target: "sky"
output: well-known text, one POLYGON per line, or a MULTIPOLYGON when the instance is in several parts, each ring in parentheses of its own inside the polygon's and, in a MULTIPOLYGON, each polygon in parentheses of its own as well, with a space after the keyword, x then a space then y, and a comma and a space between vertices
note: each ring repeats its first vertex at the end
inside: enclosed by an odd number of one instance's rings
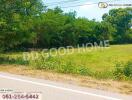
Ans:
POLYGON ((110 6, 106 8, 99 8, 97 3, 101 2, 107 2, 109 4, 132 4, 132 0, 43 0, 45 5, 49 6, 47 7, 49 8, 53 8, 57 6, 61 7, 64 12, 68 12, 75 11, 77 12, 77 17, 85 17, 91 20, 92 19, 96 19, 97 21, 101 21, 102 17, 102 16, 104 13, 108 13, 110 9, 117 8, 122 8, 120 7, 125 8, 122 6, 119 7, 119 6, 110 7, 110 6), (68 2, 61 2, 63 1, 70 1, 68 2), (88 4, 93 4, 94 5, 86 5, 88 4), (69 7, 71 6, 75 6, 77 7, 69 7), (76 6, 77 5, 82 5, 80 6, 76 6), (97 4, 94 4, 92 3, 96 3, 97 4))

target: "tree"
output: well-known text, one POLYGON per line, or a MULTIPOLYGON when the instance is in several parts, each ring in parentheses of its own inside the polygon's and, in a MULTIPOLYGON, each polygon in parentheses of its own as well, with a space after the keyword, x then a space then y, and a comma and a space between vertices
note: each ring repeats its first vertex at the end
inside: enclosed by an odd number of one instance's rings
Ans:
POLYGON ((33 19, 38 16, 39 16, 43 9, 43 6, 41 0, 0 0, 0 6, 1 4, 0 11, 0 39, 1 45, 0 43, 0 48, 6 49, 13 48, 27 41, 31 41, 32 37, 35 37, 32 35, 34 35, 32 30, 33 26, 33 19))
POLYGON ((120 8, 118 9, 114 9, 110 10, 108 14, 104 14, 103 16, 103 20, 106 22, 111 23, 112 26, 116 28, 115 29, 118 31, 116 33, 115 31, 114 38, 114 42, 117 43, 124 43, 128 40, 125 38, 126 33, 131 27, 130 22, 131 24, 132 14, 132 8, 120 8))
POLYGON ((113 27, 112 26, 111 24, 104 21, 100 22, 102 23, 97 22, 99 23, 96 23, 95 28, 93 33, 94 33, 96 38, 95 41, 97 41, 108 40, 113 41, 113 35, 116 31, 117 30, 113 27))
POLYGON ((65 18, 62 12, 59 8, 54 8, 56 9, 51 10, 53 9, 49 9, 44 13, 42 13, 39 19, 40 20, 37 20, 36 28, 37 38, 37 45, 40 47, 47 47, 45 48, 49 47, 48 48, 52 47, 59 46, 62 44, 61 34, 61 30, 62 30, 65 23, 65 18))

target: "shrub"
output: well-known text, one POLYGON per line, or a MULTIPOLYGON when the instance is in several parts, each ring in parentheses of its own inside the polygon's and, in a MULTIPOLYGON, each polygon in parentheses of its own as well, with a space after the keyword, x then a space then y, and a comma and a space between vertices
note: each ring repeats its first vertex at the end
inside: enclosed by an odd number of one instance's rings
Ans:
POLYGON ((132 78, 132 62, 129 61, 126 65, 125 63, 124 72, 125 76, 132 78))
POLYGON ((41 56, 42 57, 40 57, 36 60, 31 60, 30 59, 29 64, 33 69, 46 70, 54 70, 56 66, 56 60, 51 57, 47 58, 45 58, 41 56))
POLYGON ((94 73, 87 67, 82 65, 78 67, 78 72, 77 70, 78 74, 86 76, 90 76, 94 73))
POLYGON ((123 65, 121 63, 117 63, 115 66, 114 72, 113 72, 115 79, 122 80, 125 78, 124 73, 123 65))
POLYGON ((75 74, 77 73, 76 69, 77 69, 75 65, 74 65, 69 61, 70 62, 65 62, 65 63, 60 65, 58 69, 58 72, 64 73, 68 73, 75 74))
POLYGON ((125 64, 117 63, 115 67, 115 69, 113 73, 115 78, 119 80, 121 80, 132 79, 132 62, 129 61, 125 64))

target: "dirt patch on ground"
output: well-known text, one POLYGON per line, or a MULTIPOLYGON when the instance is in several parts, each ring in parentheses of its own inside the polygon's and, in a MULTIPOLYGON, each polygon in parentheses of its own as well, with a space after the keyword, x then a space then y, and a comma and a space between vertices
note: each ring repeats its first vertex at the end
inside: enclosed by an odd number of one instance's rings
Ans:
POLYGON ((0 65, 0 71, 3 72, 7 72, 9 73, 21 75, 28 76, 36 78, 40 78, 42 79, 55 81, 60 82, 71 84, 87 87, 96 89, 109 91, 114 92, 125 94, 129 94, 132 95, 132 82, 128 81, 127 82, 125 81, 124 81, 120 82, 122 81, 106 80, 99 80, 89 77, 84 76, 72 75, 61 74, 53 72, 38 70, 34 70, 30 69, 26 66, 10 65, 0 65))

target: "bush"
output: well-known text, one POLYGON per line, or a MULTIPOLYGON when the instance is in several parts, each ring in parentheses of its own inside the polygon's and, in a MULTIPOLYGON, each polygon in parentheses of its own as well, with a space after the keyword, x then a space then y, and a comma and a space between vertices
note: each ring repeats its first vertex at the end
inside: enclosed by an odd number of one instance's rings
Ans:
POLYGON ((69 61, 70 62, 65 62, 65 63, 60 65, 58 69, 58 72, 64 73, 68 73, 75 74, 77 73, 77 70, 75 69, 77 69, 75 65, 74 65, 69 61))
POLYGON ((42 57, 40 57, 36 60, 29 60, 29 64, 33 69, 46 70, 54 70, 56 65, 56 60, 51 57, 47 58, 45 58, 41 56, 42 57))
POLYGON ((129 61, 125 66, 124 68, 124 72, 125 76, 132 78, 132 62, 129 61))
POLYGON ((115 79, 122 80, 125 78, 123 66, 121 63, 117 63, 115 66, 114 72, 113 72, 115 79))
POLYGON ((113 73, 115 78, 119 80, 121 80, 132 79, 132 62, 129 61, 125 64, 117 63, 115 67, 115 69, 113 73))
POLYGON ((78 74, 86 76, 90 76, 94 73, 87 67, 82 65, 83 66, 79 66, 77 70, 78 74))

